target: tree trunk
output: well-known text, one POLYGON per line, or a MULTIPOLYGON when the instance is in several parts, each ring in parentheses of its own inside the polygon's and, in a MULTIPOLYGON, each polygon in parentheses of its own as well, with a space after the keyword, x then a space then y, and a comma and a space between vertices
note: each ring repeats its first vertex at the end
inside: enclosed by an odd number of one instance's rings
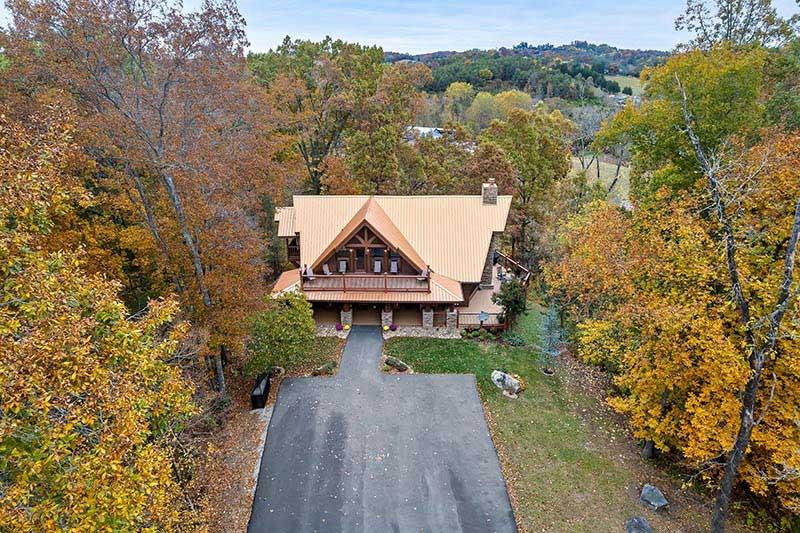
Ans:
POLYGON ((164 171, 162 177, 166 187, 178 221, 180 231, 184 241, 190 252, 199 290, 201 294, 204 305, 208 307, 212 304, 210 294, 205 284, 204 273, 201 258, 195 240, 190 231, 185 215, 180 197, 175 187, 173 178, 168 172, 164 171))
POLYGON ((745 388, 740 415, 740 427, 733 447, 729 454, 728 459, 725 465, 723 477, 720 484, 720 490, 715 504, 712 522, 712 533, 723 533, 731 496, 732 489, 737 478, 739 469, 750 440, 755 423, 754 414, 757 392, 763 366, 763 354, 754 353, 752 357, 762 360, 757 370, 755 369, 745 388))
POLYGON ((650 440, 645 440, 644 445, 642 451, 642 458, 649 460, 655 458, 655 448, 654 441, 650 440))
POLYGON ((131 177, 144 210, 145 222, 159 247, 175 285, 178 293, 182 293, 184 289, 183 284, 179 276, 169 267, 170 261, 170 257, 169 248, 159 232, 152 207, 146 196, 144 186, 140 178, 128 169, 126 169, 126 173, 131 177))
POLYGON ((223 344, 220 348, 220 353, 212 358, 214 359, 215 376, 217 384, 217 388, 220 393, 224 395, 226 392, 226 387, 224 375, 224 368, 223 361, 226 357, 226 349, 223 344))

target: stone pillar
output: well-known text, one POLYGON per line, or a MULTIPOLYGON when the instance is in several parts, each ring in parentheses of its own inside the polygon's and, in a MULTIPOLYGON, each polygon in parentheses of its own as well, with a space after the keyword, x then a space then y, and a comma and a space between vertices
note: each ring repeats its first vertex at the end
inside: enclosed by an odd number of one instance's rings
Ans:
POLYGON ((340 320, 342 325, 352 325, 353 315, 352 306, 349 304, 344 304, 340 313, 340 320))
POLYGON ((481 289, 492 288, 493 284, 494 254, 498 246, 499 237, 499 233, 493 233, 490 242, 482 274, 480 286, 481 289))
POLYGON ((392 326, 391 325, 393 322, 393 310, 391 305, 385 305, 382 310, 381 315, 381 321, 382 327, 392 326))
POLYGON ((422 310, 422 327, 425 329, 433 329, 433 308, 429 306, 425 306, 422 310))
POLYGON ((457 329, 458 315, 458 311, 452 307, 447 309, 446 314, 446 325, 447 329, 453 330, 457 329))

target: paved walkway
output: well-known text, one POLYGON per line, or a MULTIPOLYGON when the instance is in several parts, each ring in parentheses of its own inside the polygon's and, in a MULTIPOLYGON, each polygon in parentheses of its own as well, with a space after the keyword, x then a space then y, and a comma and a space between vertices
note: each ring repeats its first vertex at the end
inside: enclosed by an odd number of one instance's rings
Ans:
POLYGON ((473 375, 383 375, 379 367, 383 341, 379 327, 355 327, 349 336, 336 377, 287 379, 283 382, 272 414, 249 526, 249 532, 342 531, 350 532, 417 531, 516 532, 514 520, 499 462, 488 432, 473 375))

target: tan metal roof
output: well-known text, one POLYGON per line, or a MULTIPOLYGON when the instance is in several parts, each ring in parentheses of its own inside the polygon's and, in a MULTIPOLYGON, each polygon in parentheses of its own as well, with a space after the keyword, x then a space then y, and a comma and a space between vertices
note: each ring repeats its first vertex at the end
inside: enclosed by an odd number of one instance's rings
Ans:
POLYGON ((295 212, 293 207, 280 207, 276 209, 274 220, 279 223, 278 232, 278 237, 295 237, 295 232, 294 222, 295 218, 295 212))
MULTIPOLYGON (((348 302, 378 302, 431 303, 460 303, 464 300, 460 282, 447 278, 436 273, 432 273, 430 283, 431 292, 400 292, 368 291, 305 291, 306 298, 310 301, 329 302, 333 301, 348 302)), ((300 290, 300 269, 293 269, 282 273, 276 282, 272 290, 273 295, 293 290, 300 290)))
POLYGON ((374 197, 370 197, 339 233, 335 239, 323 250, 312 265, 312 270, 318 269, 327 257, 346 244, 361 227, 365 224, 387 244, 394 250, 398 252, 421 272, 428 266, 386 214, 376 201, 374 197))
MULTIPOLYGON (((376 202, 412 247, 433 271, 459 282, 479 282, 493 232, 504 231, 511 201, 511 196, 498 196, 497 205, 483 205, 481 196, 373 196, 376 202)), ((279 223, 279 236, 300 235, 301 264, 312 265, 371 197, 362 195, 344 196, 300 196, 295 196, 291 216, 282 210, 275 216, 279 223)))

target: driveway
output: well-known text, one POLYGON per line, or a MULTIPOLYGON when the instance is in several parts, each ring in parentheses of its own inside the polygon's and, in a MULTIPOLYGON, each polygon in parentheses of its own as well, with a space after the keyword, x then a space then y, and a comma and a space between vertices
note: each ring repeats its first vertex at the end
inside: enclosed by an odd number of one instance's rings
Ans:
POLYGON ((249 528, 249 532, 342 531, 351 532, 416 531, 516 532, 516 527, 509 499, 472 375, 393 375, 381 373, 379 366, 383 340, 379 327, 354 326, 349 336, 337 376, 325 378, 297 378, 284 380, 274 408, 263 455, 249 528))

